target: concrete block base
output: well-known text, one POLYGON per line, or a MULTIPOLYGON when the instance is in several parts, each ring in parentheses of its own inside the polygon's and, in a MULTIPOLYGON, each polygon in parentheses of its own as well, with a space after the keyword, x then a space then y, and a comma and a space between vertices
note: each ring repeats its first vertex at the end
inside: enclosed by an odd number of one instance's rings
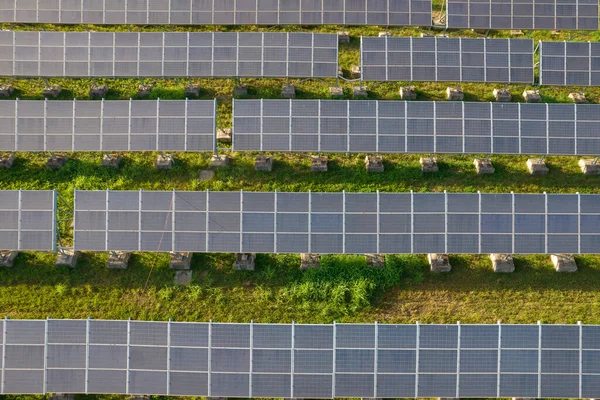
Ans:
POLYGON ((367 87, 365 86, 355 86, 357 87, 353 87, 353 98, 358 99, 366 99, 368 96, 367 87))
POLYGON ((201 170, 199 174, 199 180, 202 181, 209 181, 213 179, 215 175, 215 174, 214 170, 201 170))
POLYGON ((350 43, 350 36, 348 32, 344 31, 340 31, 339 33, 338 31, 338 40, 339 44, 346 44, 350 43))
POLYGON ((0 155, 0 168, 5 168, 7 169, 12 167, 14 163, 15 159, 15 157, 13 153, 8 153, 0 155))
POLYGON ((446 92, 446 96, 447 100, 452 101, 463 101, 464 99, 464 94, 462 90, 463 89, 457 88, 447 87, 446 92))
POLYGON ((366 156, 365 159, 365 165, 367 172, 371 172, 376 173, 384 172, 383 158, 380 156, 366 156))
POLYGON ((378 37, 383 37, 392 36, 391 33, 392 32, 383 31, 382 32, 378 32, 378 37))
POLYGON ((217 141, 219 141, 223 143, 228 143, 228 144, 232 143, 232 130, 231 128, 227 128, 223 129, 219 128, 217 130, 217 141))
POLYGON ((490 159, 475 159, 474 162, 475 168, 476 166, 476 171, 478 175, 488 174, 492 174, 496 171, 490 159))
POLYGON ((580 167, 582 172, 586 175, 596 175, 600 174, 600 163, 594 163, 595 159, 580 159, 578 163, 580 167))
POLYGON ((42 95, 46 98, 55 98, 59 96, 63 88, 59 85, 54 85, 52 86, 47 87, 43 90, 42 95))
POLYGON ((538 91, 534 90, 525 90, 523 93, 523 97, 527 103, 539 103, 542 101, 541 96, 538 91))
POLYGON ((271 172, 273 167, 273 157, 257 156, 255 159, 255 171, 271 172))
POLYGON ((248 85, 244 84, 245 85, 239 85, 233 88, 233 96, 235 97, 239 97, 248 96, 248 85))
POLYGON ((106 268, 111 269, 127 269, 129 260, 131 256, 131 252, 119 251, 111 251, 107 260, 106 264, 106 268))
POLYGON ((413 86, 409 86, 405 87, 401 87, 399 90, 399 94, 402 100, 416 100, 417 95, 416 94, 415 87, 413 86))
POLYGON ((187 84, 184 89, 184 93, 185 97, 199 97, 200 95, 200 85, 196 84, 187 84))
POLYGON ((118 154, 104 154, 102 160, 101 164, 102 166, 113 167, 114 169, 118 169, 121 160, 121 156, 118 154))
POLYGON ((68 157, 62 154, 55 154, 50 157, 46 163, 46 168, 51 169, 57 169, 62 168, 65 164, 68 158, 68 157))
POLYGON ((169 263, 170 268, 178 270, 188 270, 191 268, 191 264, 193 253, 187 252, 171 252, 170 255, 170 265, 169 263))
POLYGON ((527 162, 527 167, 531 175, 537 176, 541 176, 546 175, 549 171, 549 170, 544 160, 539 158, 536 158, 532 159, 528 159, 527 162))
POLYGON ((300 268, 303 270, 320 267, 320 254, 304 253, 300 253, 301 259, 301 263, 300 268))
POLYGON ((385 255, 383 254, 365 254, 367 265, 373 268, 384 268, 385 266, 385 255))
POLYGON ((449 261, 449 258, 447 254, 438 254, 432 253, 434 254, 428 254, 428 261, 430 265, 430 270, 433 272, 451 272, 451 265, 449 261))
POLYGON ((494 89, 493 92, 494 97, 497 102, 511 102, 512 98, 512 96, 511 92, 507 89, 494 89))
POLYGON ((574 103, 579 104, 583 104, 588 103, 588 101, 583 93, 570 93, 568 96, 574 103))
POLYGON ((174 283, 177 285, 183 285, 187 286, 191 283, 192 275, 192 270, 176 270, 175 272, 174 283))
POLYGON ((506 254, 490 254, 490 259, 492 262, 494 272, 501 273, 507 273, 514 272, 515 268, 513 259, 512 255, 506 254))
POLYGON ((434 158, 421 157, 419 161, 421 166, 421 171, 424 173, 434 173, 439 171, 437 160, 434 158))
POLYGON ((551 260, 557 272, 577 272, 577 265, 573 256, 569 254, 555 254, 551 255, 551 260))
POLYGON ((242 270, 253 271, 255 268, 255 254, 251 253, 237 253, 236 258, 234 265, 234 270, 242 270))
POLYGON ((13 267, 15 258, 16 258, 19 253, 18 251, 0 251, 0 267, 5 268, 9 267, 13 267))
POLYGON ((329 88, 330 97, 333 99, 337 99, 345 97, 344 96, 344 92, 342 87, 334 86, 329 88))
POLYGON ((312 156, 311 159, 311 171, 314 172, 327 172, 328 170, 328 157, 324 156, 312 156))
POLYGON ((146 84, 144 85, 139 85, 138 88, 137 97, 143 98, 144 97, 148 97, 150 94, 152 90, 154 85, 152 84, 146 84))
POLYGON ((65 266, 71 268, 75 268, 77 263, 78 258, 81 253, 72 249, 63 249, 58 252, 58 256, 56 261, 54 265, 57 267, 65 266))
POLYGON ((14 90, 13 86, 10 84, 3 84, 5 85, 0 85, 0 96, 1 98, 10 97, 12 94, 14 90))
POLYGON ((225 167, 229 164, 230 160, 229 156, 223 154, 219 155, 214 154, 211 158, 211 160, 209 166, 211 168, 216 168, 225 167))
POLYGON ((96 86, 98 85, 93 85, 89 92, 89 95, 91 99, 101 99, 105 97, 109 90, 107 84, 102 84, 104 85, 96 86))
POLYGON ((156 157, 155 162, 155 167, 156 169, 167 170, 171 169, 174 163, 174 159, 172 155, 168 154, 160 154, 156 157))
POLYGON ((353 79, 359 79, 361 76, 361 67, 356 65, 353 65, 350 71, 352 80, 353 79))
POLYGON ((296 89, 295 85, 287 85, 282 87, 282 89, 281 98, 286 99, 295 99, 296 97, 296 89))

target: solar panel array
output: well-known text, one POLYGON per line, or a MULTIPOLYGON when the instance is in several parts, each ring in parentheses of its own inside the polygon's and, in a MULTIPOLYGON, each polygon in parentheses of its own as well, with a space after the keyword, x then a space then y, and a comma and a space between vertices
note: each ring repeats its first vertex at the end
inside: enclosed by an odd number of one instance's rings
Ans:
POLYGON ((303 100, 234 100, 233 115, 233 150, 238 151, 269 151, 363 153, 367 152, 388 153, 522 154, 557 155, 600 155, 600 105, 452 102, 359 101, 303 100))
POLYGON ((0 33, 0 74, 5 76, 46 77, 303 77, 337 77, 338 39, 336 34, 252 32, 51 32, 6 31, 0 33))
POLYGON ((56 247, 56 192, 49 190, 30 191, 26 190, 0 190, 0 249, 7 251, 12 250, 16 251, 23 250, 54 251, 56 247))
POLYGON ((416 193, 311 193, 214 192, 79 191, 75 195, 74 250, 105 251, 274 253, 369 254, 421 254, 425 253, 480 254, 500 253, 513 254, 600 254, 600 195, 568 195, 416 193))
POLYGON ((0 103, 0 150, 5 151, 213 151, 216 147, 216 100, 199 100, 87 101, 41 101, 5 100, 0 103))
POLYGON ((529 39, 452 38, 440 37, 397 37, 385 36, 380 38, 372 37, 361 37, 361 65, 362 79, 366 81, 446 81, 469 82, 534 83, 534 56, 533 41, 529 39))
POLYGON ((182 396, 284 398, 343 398, 474 397, 597 398, 599 393, 600 367, 598 362, 600 346, 600 326, 568 325, 428 325, 339 324, 327 325, 197 323, 85 320, 49 320, 6 320, 2 321, 2 394, 83 393, 145 394, 182 396))
POLYGON ((430 26, 432 22, 431 15, 431 0, 233 0, 114 0, 110 1, 54 0, 1 0, 0 5, 0 20, 7 22, 32 23, 89 24, 140 24, 144 25, 161 24, 238 25, 369 25, 394 26, 417 25, 430 26))
POLYGON ((600 43, 590 42, 545 42, 540 41, 540 84, 547 85, 570 86, 568 85, 587 86, 600 86, 600 43))
POLYGON ((447 28, 497 29, 519 29, 568 30, 598 30, 598 0, 459 0, 447 0, 447 28))

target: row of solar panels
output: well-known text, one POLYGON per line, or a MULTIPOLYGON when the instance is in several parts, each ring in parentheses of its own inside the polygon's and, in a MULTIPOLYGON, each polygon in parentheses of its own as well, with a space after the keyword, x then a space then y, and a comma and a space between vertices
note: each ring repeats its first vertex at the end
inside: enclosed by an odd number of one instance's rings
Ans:
POLYGON ((600 326, 584 325, 435 325, 341 324, 325 325, 208 323, 83 320, 7 320, 0 322, 2 330, 1 394, 87 393, 276 398, 365 398, 472 397, 592 398, 600 395, 600 326))
MULTIPOLYGON (((524 154, 535 155, 600 155, 600 106, 587 104, 541 104, 505 103, 307 100, 233 100, 233 151, 283 151, 287 152, 390 153, 524 154)), ((94 101, 14 101, 0 101, 0 151, 216 151, 216 100, 94 101)))
MULTIPOLYGON (((305 193, 101 191, 79 191, 75 192, 74 250, 106 251, 306 253, 341 254, 403 254, 446 253, 485 254, 493 253, 536 254, 570 253, 577 254, 600 254, 600 195, 563 195, 424 193, 305 193)), ((0 213, 3 223, 0 229, 0 250, 54 250, 56 246, 56 194, 52 191, 0 191, 0 213)))
MULTIPOLYGON (((0 21, 23 23, 102 24, 161 24, 240 25, 369 25, 392 26, 432 26, 432 0, 98 0, 1 0, 0 5, 0 21)), ((447 0, 447 28, 578 30, 598 30, 598 0, 447 0)))

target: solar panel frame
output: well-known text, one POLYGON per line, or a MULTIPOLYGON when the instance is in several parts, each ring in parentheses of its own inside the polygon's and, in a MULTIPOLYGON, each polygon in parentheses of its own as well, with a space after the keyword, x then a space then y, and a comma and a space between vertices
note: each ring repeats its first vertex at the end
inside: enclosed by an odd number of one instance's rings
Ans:
POLYGON ((559 42, 539 41, 540 53, 540 85, 563 86, 595 86, 600 85, 600 48, 596 43, 588 42, 559 42))

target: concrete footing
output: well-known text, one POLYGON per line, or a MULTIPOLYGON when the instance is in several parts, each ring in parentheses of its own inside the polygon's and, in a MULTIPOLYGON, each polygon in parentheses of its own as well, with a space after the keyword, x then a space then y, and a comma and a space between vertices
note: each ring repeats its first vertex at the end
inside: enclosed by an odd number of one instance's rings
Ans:
POLYGON ((230 160, 229 156, 222 154, 214 154, 216 155, 212 155, 211 160, 209 166, 211 168, 216 168, 225 167, 229 165, 230 160))
POLYGON ((237 253, 236 258, 234 265, 234 270, 242 270, 253 271, 255 268, 255 260, 256 256, 252 253, 237 253))
POLYGON ((353 79, 359 79, 361 76, 361 67, 356 65, 353 65, 350 70, 350 77, 353 79))
POLYGON ((432 157, 421 157, 419 161, 421 166, 421 171, 424 173, 434 173, 439 171, 439 169, 438 164, 436 159, 432 157))
POLYGON ((577 265, 573 255, 567 254, 551 254, 551 260, 557 272, 577 272, 577 265))
POLYGON ((488 174, 492 174, 496 171, 490 159, 474 159, 474 164, 478 175, 488 174))
POLYGON ((13 267, 15 258, 16 258, 19 253, 18 251, 0 251, 0 267, 13 267))
POLYGON ((367 87, 365 86, 355 86, 357 87, 353 87, 353 98, 356 99, 366 99, 368 96, 367 87))
POLYGON ((200 95, 200 85, 196 84, 186 84, 184 89, 184 93, 185 97, 189 98, 190 97, 199 97, 200 95))
POLYGON ((336 86, 332 86, 334 87, 329 87, 329 89, 330 97, 333 99, 339 99, 344 97, 344 92, 342 87, 336 86))
POLYGON ((227 128, 223 129, 219 128, 217 130, 217 141, 219 141, 223 143, 228 143, 228 144, 232 143, 232 130, 231 128, 227 128))
POLYGON ((511 92, 507 89, 494 89, 493 92, 494 97, 497 102, 511 102, 512 100, 512 96, 511 92))
POLYGON ((304 253, 300 253, 301 259, 301 263, 300 268, 303 270, 320 267, 320 254, 304 253))
POLYGON ((239 85, 233 88, 233 96, 235 97, 239 97, 248 96, 248 85, 244 84, 245 85, 239 85))
POLYGON ((372 172, 377 173, 384 172, 383 157, 379 156, 366 156, 365 159, 365 165, 367 172, 372 172))
POLYGON ((191 264, 193 253, 189 252, 170 252, 170 262, 169 264, 170 268, 178 270, 188 270, 191 268, 191 264))
POLYGON ((67 266, 65 267, 75 268, 77 263, 78 258, 81 252, 70 249, 61 249, 58 253, 57 259, 54 265, 56 267, 67 266))
POLYGON ((113 167, 114 169, 118 169, 121 160, 121 156, 118 154, 103 154, 103 156, 101 164, 102 166, 113 167))
POLYGON ((93 85, 89 91, 89 95, 91 99, 100 99, 105 98, 108 91, 109 90, 107 84, 102 84, 104 85, 93 85))
POLYGON ((490 260, 491 260, 494 272, 501 273, 507 273, 514 272, 515 268, 513 259, 512 255, 508 254, 490 254, 490 260))
POLYGON ((365 254, 367 265, 373 268, 384 268, 385 266, 385 255, 383 254, 365 254))
POLYGON ((8 153, 0 155, 0 168, 5 168, 7 169, 12 167, 14 163, 15 159, 15 155, 12 153, 8 153))
POLYGON ((201 170, 199 174, 199 180, 202 181, 209 181, 213 179, 215 175, 215 171, 213 170, 201 170))
POLYGON ((537 90, 525 90, 523 93, 523 97, 527 103, 539 103, 542 101, 541 96, 537 90))
POLYGON ((48 160, 46 163, 46 168, 51 169, 57 169, 62 168, 65 164, 68 158, 66 155, 62 154, 53 154, 48 160))
POLYGON ((168 154, 159 154, 155 159, 155 167, 156 169, 167 170, 171 169, 174 163, 174 159, 172 155, 168 154))
POLYGON ((574 103, 579 104, 583 104, 588 103, 588 101, 584 94, 582 93, 570 93, 568 96, 574 103))
POLYGON ((385 31, 380 31, 382 32, 378 32, 378 37, 381 37, 392 36, 391 32, 385 31))
POLYGON ((457 88, 447 87, 446 92, 446 96, 447 100, 452 101, 463 101, 464 99, 464 94, 461 88, 457 88))
POLYGON ((129 260, 131 256, 131 252, 119 251, 111 251, 107 260, 106 264, 106 268, 111 269, 127 269, 129 260))
POLYGON ((549 170, 544 160, 540 158, 533 158, 527 160, 527 167, 531 175, 538 176, 546 175, 549 171, 549 170))
POLYGON ((314 172, 327 172, 328 170, 328 157, 324 156, 311 156, 311 171, 314 172))
POLYGON ((404 100, 416 100, 417 95, 416 94, 415 87, 413 86, 407 86, 405 87, 401 87, 399 90, 399 94, 401 99, 404 100))
POLYGON ((430 265, 430 270, 433 272, 451 272, 451 265, 449 261, 449 256, 446 254, 439 254, 433 253, 428 255, 428 261, 430 265))
POLYGON ((344 31, 340 31, 339 33, 338 31, 338 40, 339 44, 346 44, 350 43, 350 36, 348 32, 344 31))
POLYGON ((43 97, 48 98, 55 98, 59 96, 63 88, 59 85, 53 85, 45 88, 42 93, 43 97))
POLYGON ((5 85, 0 85, 0 96, 1 98, 10 97, 12 94, 14 90, 13 85, 9 84, 3 84, 5 85))
POLYGON ((144 97, 148 97, 150 94, 154 86, 153 84, 139 84, 138 87, 137 97, 143 98, 144 97))
POLYGON ((600 162, 596 162, 596 164, 594 159, 580 159, 578 163, 580 167, 582 172, 586 175, 596 175, 600 174, 600 162))
POLYGON ((296 97, 296 89, 295 85, 286 85, 282 87, 282 89, 281 98, 286 99, 295 99, 296 97))
POLYGON ((260 155, 262 156, 257 156, 255 159, 255 171, 271 172, 273 167, 273 157, 269 157, 260 155))
POLYGON ((191 283, 192 275, 192 270, 176 270, 175 272, 174 283, 177 285, 183 285, 187 286, 191 283))

